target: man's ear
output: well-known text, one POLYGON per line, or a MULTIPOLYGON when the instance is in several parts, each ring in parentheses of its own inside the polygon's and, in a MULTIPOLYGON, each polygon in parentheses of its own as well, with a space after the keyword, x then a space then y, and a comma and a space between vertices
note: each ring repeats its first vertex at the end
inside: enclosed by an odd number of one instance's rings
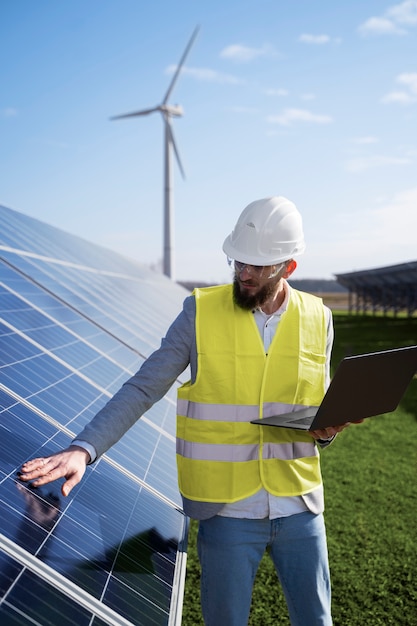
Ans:
POLYGON ((283 278, 287 279, 293 273, 297 267, 297 263, 295 260, 291 259, 292 260, 288 261, 284 274, 283 273, 283 278))

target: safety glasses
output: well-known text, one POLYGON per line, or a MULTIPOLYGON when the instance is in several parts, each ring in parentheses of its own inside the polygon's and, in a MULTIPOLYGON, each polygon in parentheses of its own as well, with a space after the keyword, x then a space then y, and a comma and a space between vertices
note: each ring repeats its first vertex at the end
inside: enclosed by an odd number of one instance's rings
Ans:
POLYGON ((234 270, 237 275, 241 274, 243 270, 246 270, 247 274, 251 276, 255 277, 259 279, 271 279, 277 276, 282 269, 286 266, 286 262, 282 262, 281 264, 278 264, 266 266, 262 266, 247 264, 227 257, 228 263, 234 270))

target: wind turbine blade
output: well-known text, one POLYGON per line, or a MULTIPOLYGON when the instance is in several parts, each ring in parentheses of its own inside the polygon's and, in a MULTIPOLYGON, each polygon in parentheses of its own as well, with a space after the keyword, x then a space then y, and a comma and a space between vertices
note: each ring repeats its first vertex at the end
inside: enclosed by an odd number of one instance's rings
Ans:
POLYGON ((176 83, 183 65, 190 50, 193 44, 199 30, 199 25, 194 30, 190 39, 187 45, 179 63, 170 84, 163 100, 162 104, 166 104, 176 83))
POLYGON ((119 115, 110 117, 110 120, 115 120, 132 117, 146 115, 152 113, 159 110, 159 105, 158 107, 154 107, 149 109, 142 110, 126 114, 119 115))
POLYGON ((185 173, 179 154, 175 140, 170 122, 166 119, 165 122, 169 139, 170 142, 173 148, 176 159, 183 179, 185 179, 185 173))

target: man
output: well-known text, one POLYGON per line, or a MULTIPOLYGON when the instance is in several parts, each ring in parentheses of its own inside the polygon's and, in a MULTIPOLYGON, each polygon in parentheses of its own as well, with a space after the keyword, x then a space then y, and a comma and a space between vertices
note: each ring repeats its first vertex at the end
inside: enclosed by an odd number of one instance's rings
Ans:
POLYGON ((312 432, 254 425, 251 420, 305 406, 319 406, 328 384, 333 333, 331 312, 317 297, 291 289, 286 280, 296 269, 295 257, 303 253, 305 247, 301 216, 293 203, 280 196, 254 201, 246 207, 222 247, 234 270, 234 284, 198 289, 185 299, 183 309, 168 331, 160 346, 64 451, 45 458, 33 459, 22 466, 21 479, 39 486, 65 476, 62 492, 66 496, 82 478, 86 466, 107 451, 166 392, 189 364, 192 379, 178 390, 177 415, 177 448, 178 478, 186 515, 199 520, 198 550, 201 567, 201 601, 206 626, 243 626, 248 622, 254 578, 263 553, 268 549, 282 585, 293 626, 331 625, 329 572, 323 512, 323 489, 317 445, 325 447, 345 425, 312 432))

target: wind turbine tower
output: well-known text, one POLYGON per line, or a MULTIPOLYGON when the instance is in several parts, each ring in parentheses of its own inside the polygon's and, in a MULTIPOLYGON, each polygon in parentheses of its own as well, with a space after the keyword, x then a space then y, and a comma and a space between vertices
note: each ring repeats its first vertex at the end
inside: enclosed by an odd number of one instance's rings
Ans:
POLYGON ((172 152, 174 152, 181 174, 185 179, 185 174, 174 137, 172 127, 172 118, 183 116, 183 110, 181 106, 168 104, 168 102, 186 59, 197 35, 199 27, 196 27, 185 49, 164 97, 161 103, 154 107, 130 113, 114 116, 109 119, 114 120, 147 115, 156 112, 160 112, 162 116, 164 125, 164 187, 163 191, 164 205, 164 226, 163 273, 170 278, 174 280, 173 245, 173 203, 172 180, 172 152))

